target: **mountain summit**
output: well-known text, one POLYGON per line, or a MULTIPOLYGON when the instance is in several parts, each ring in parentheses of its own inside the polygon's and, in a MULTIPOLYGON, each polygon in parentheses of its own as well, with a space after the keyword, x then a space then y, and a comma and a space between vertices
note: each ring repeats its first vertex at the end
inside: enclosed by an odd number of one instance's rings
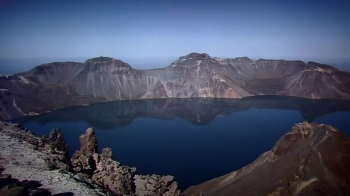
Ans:
POLYGON ((337 70, 333 67, 313 62, 305 63, 301 61, 269 60, 262 59, 253 60, 246 57, 236 58, 222 58, 212 57, 204 53, 191 53, 171 63, 168 67, 150 70, 136 70, 123 61, 107 57, 99 57, 88 60, 84 63, 68 62, 60 62, 50 63, 38 66, 29 71, 9 76, 0 76, 0 89, 7 90, 1 98, 1 116, 6 119, 22 115, 45 112, 68 106, 87 104, 106 101, 121 100, 161 98, 182 98, 201 97, 224 98, 239 98, 260 95, 282 95, 316 99, 350 99, 350 73, 337 70))

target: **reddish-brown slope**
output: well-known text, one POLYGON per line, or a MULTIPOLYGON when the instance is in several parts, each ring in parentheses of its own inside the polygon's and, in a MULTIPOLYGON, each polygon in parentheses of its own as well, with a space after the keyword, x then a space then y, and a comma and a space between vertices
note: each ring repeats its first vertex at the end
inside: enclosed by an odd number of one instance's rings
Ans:
POLYGON ((288 196, 299 195, 328 195, 350 195, 350 139, 334 128, 327 125, 301 123, 295 125, 290 131, 280 138, 272 150, 263 154, 252 163, 241 169, 233 172, 221 177, 208 181, 196 186, 191 187, 185 191, 185 195, 196 195, 215 196, 226 195, 254 196, 258 195, 265 196, 284 195, 288 196))

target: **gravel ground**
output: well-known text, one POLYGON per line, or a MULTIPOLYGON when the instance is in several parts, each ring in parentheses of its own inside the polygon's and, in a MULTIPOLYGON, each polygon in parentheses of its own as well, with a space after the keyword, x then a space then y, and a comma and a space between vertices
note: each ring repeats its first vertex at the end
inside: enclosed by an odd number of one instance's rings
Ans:
POLYGON ((77 181, 73 178, 73 174, 66 172, 62 172, 58 170, 50 170, 50 169, 46 161, 50 155, 50 150, 35 150, 35 146, 23 140, 13 137, 17 134, 26 134, 30 137, 34 137, 29 133, 24 131, 13 125, 0 122, 0 167, 3 168, 2 174, 11 174, 12 178, 16 178, 19 180, 29 180, 38 181, 42 184, 42 188, 46 188, 53 194, 72 193, 75 195, 89 195, 93 196, 102 194, 90 188, 86 185, 77 181))

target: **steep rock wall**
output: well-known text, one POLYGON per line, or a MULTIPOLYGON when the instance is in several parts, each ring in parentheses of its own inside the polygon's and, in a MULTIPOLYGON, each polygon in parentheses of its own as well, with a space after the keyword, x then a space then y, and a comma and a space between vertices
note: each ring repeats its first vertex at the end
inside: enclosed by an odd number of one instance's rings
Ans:
POLYGON ((104 101, 157 98, 182 98, 201 97, 224 98, 239 98, 258 95, 284 95, 315 99, 350 99, 350 73, 340 71, 333 67, 312 62, 306 63, 300 61, 268 60, 260 59, 255 61, 245 57, 235 59, 211 57, 207 54, 192 53, 178 59, 165 68, 149 70, 140 70, 134 69, 128 64, 122 61, 106 57, 99 57, 88 60, 84 63, 67 62, 63 63, 51 63, 38 66, 29 71, 10 76, 0 76, 0 88, 8 90, 16 99, 17 106, 26 114, 33 113, 41 113, 73 105, 81 105, 104 101))

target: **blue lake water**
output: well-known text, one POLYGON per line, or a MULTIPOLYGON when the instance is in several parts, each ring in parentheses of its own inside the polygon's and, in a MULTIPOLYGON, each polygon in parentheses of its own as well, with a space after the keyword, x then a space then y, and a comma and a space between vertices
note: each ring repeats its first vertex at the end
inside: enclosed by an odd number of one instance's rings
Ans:
POLYGON ((113 151, 113 158, 126 165, 138 168, 136 173, 149 174, 174 175, 182 189, 225 174, 238 169, 252 162, 261 154, 271 149, 279 138, 289 130, 296 123, 306 120, 333 125, 344 133, 350 136, 350 103, 345 101, 334 101, 324 102, 295 98, 260 97, 248 99, 238 100, 218 100, 214 99, 206 100, 199 99, 183 100, 122 101, 69 108, 38 116, 14 120, 21 123, 37 135, 48 134, 52 128, 61 128, 68 144, 70 156, 79 148, 78 138, 89 127, 93 128, 97 137, 99 152, 105 147, 111 147, 113 151))

